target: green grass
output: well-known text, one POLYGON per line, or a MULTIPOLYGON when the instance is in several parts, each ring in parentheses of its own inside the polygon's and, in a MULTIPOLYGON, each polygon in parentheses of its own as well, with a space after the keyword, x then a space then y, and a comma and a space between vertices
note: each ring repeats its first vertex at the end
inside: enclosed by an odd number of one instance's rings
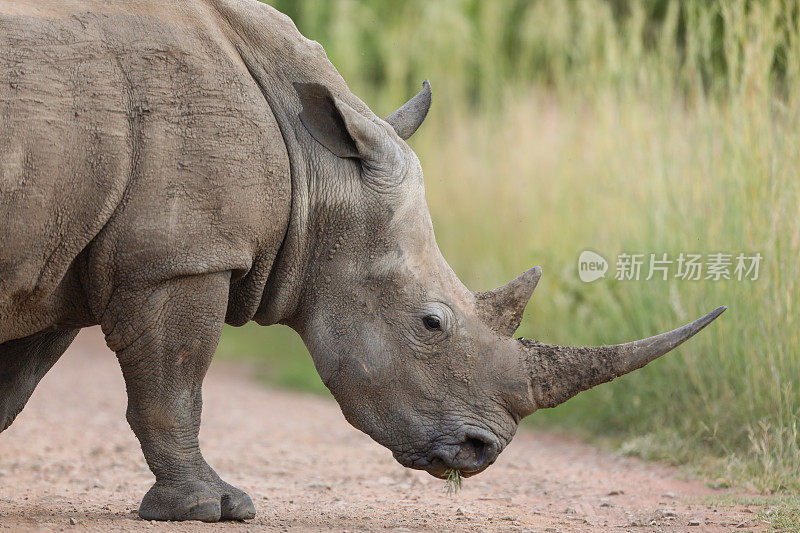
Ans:
POLYGON ((787 499, 759 513, 759 518, 769 523, 776 532, 785 533, 800 533, 800 500, 796 497, 791 499, 787 499))
POLYGON ((298 335, 288 327, 279 325, 263 328, 253 322, 241 328, 226 327, 216 355, 226 359, 246 361, 253 369, 257 377, 280 387, 328 395, 328 391, 317 374, 312 361, 298 335))
MULTIPOLYGON (((567 429, 592 438, 609 440, 626 453, 686 465, 719 486, 733 484, 764 492, 800 491, 800 60, 797 3, 780 1, 742 2, 607 2, 596 0, 526 2, 420 1, 398 2, 341 0, 334 2, 281 2, 307 36, 320 40, 355 92, 385 116, 417 89, 422 78, 431 78, 435 103, 427 122, 410 142, 422 159, 430 208, 441 249, 463 281, 476 291, 496 286, 536 263, 545 273, 519 333, 556 344, 612 344, 669 330, 723 304, 730 307, 713 325, 672 354, 638 372, 582 394, 559 408, 534 414, 530 423, 567 429), (764 257, 758 281, 614 281, 614 259, 620 253, 759 253, 764 257), (576 270, 577 255, 586 248, 602 253, 611 263, 607 278, 589 284, 580 282, 576 270)), ((259 328, 227 329, 220 348, 222 354, 258 358, 271 382, 307 390, 324 390, 300 341, 285 328, 259 328)))
POLYGON ((542 265, 545 273, 519 333, 555 343, 596 344, 618 342, 650 335, 680 325, 722 304, 731 307, 717 322, 674 354, 637 373, 582 395, 555 411, 541 413, 535 418, 600 434, 627 436, 620 444, 645 456, 682 464, 707 457, 726 459, 713 475, 747 482, 760 490, 797 488, 799 468, 798 423, 800 384, 798 285, 800 174, 797 127, 774 130, 784 117, 762 118, 762 113, 775 113, 744 101, 735 111, 710 104, 682 108, 608 98, 598 110, 586 106, 579 115, 568 112, 582 104, 533 94, 510 106, 508 112, 483 124, 478 117, 447 121, 460 132, 448 138, 441 131, 425 130, 445 143, 419 147, 428 176, 458 176, 459 184, 428 178, 430 205, 443 252, 468 285, 481 289, 497 285, 532 263, 542 265), (576 259, 582 249, 594 249, 612 260, 620 252, 759 252, 766 258, 758 281, 616 281, 609 278, 586 285, 576 277, 576 259), (444 144, 444 157, 435 153, 444 144))
POLYGON ((461 471, 454 469, 449 469, 446 473, 445 482, 443 487, 443 491, 449 496, 456 496, 461 489, 462 484, 462 480, 461 471))
MULTIPOLYGON (((738 496, 725 493, 718 495, 704 498, 699 501, 704 505, 731 507, 741 506, 747 508, 752 512, 755 507, 757 511, 757 516, 749 513, 742 514, 742 518, 754 519, 769 524, 773 532, 780 533, 800 533, 800 499, 797 495, 763 496, 738 496)), ((746 526, 743 531, 750 531, 746 526)))

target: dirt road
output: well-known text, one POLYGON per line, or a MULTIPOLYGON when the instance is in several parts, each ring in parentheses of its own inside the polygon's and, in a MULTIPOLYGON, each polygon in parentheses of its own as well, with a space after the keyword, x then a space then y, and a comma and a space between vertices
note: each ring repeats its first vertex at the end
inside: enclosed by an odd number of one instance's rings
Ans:
POLYGON ((679 480, 674 470, 612 455, 575 441, 551 435, 522 431, 488 472, 466 481, 456 499, 442 493, 442 482, 420 472, 405 470, 395 463, 389 452, 347 424, 333 400, 268 389, 250 380, 243 369, 215 362, 205 384, 205 405, 201 439, 207 459, 225 479, 250 492, 259 516, 247 524, 153 523, 140 520, 135 513, 138 502, 153 480, 135 439, 125 421, 125 389, 114 355, 106 349, 98 329, 85 330, 42 383, 17 421, 0 438, 0 530, 128 531, 142 529, 178 531, 390 530, 456 530, 570 532, 597 531, 767 531, 767 526, 757 521, 756 508, 716 508, 703 504, 705 497, 716 493, 701 483, 679 480))

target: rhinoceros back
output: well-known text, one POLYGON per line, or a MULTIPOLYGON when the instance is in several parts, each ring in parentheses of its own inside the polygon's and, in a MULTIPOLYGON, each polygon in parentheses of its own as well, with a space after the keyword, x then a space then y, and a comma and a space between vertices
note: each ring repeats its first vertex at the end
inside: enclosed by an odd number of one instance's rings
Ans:
POLYGON ((203 2, 41 1, 28 6, 14 0, 0 0, 0 341, 29 334, 69 316, 90 315, 117 285, 135 276, 156 279, 217 269, 247 272, 258 250, 270 245, 277 250, 287 222, 290 199, 287 157, 277 124, 260 91, 203 2))

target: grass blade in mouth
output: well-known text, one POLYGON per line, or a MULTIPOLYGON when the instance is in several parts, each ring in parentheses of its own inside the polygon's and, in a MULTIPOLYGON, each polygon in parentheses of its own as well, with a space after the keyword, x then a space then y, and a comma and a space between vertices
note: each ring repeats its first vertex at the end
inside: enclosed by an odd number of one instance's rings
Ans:
POLYGON ((457 495, 461 488, 462 480, 460 470, 454 469, 448 469, 445 473, 446 476, 444 485, 443 490, 449 496, 453 496, 457 495))

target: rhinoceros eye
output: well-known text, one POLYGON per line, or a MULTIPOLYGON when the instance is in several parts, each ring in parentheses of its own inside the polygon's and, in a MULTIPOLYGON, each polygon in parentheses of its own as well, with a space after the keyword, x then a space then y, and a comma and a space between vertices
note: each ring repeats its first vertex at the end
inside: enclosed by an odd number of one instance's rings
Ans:
POLYGON ((424 325, 428 330, 433 331, 437 331, 441 329, 441 325, 440 320, 437 316, 433 315, 426 315, 422 320, 424 325))

